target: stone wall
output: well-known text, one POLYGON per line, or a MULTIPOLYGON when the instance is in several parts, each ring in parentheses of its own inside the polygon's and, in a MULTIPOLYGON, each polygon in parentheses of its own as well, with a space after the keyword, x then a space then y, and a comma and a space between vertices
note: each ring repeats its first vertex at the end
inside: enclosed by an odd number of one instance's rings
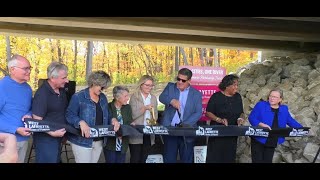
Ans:
MULTIPOLYGON (((239 91, 242 96, 244 105, 244 110, 247 117, 256 103, 261 99, 266 100, 270 90, 275 87, 280 87, 284 93, 283 103, 288 105, 291 113, 294 118, 304 126, 311 127, 311 129, 308 137, 299 137, 291 138, 287 137, 285 143, 277 147, 275 153, 273 161, 276 163, 288 162, 286 163, 312 162, 320 145, 319 133, 320 115, 320 56, 312 54, 295 53, 291 53, 290 56, 271 56, 261 63, 251 63, 237 72, 240 77, 239 84, 239 91)), ((239 137, 237 155, 238 162, 245 163, 251 162, 250 141, 250 137, 239 137)), ((319 156, 316 161, 320 161, 319 156)), ((250 125, 248 121, 246 125, 250 125)))

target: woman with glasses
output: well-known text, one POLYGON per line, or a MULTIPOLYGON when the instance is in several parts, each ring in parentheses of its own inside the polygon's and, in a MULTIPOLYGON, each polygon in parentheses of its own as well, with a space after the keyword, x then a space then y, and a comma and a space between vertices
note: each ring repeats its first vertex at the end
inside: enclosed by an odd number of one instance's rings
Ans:
POLYGON ((71 99, 66 113, 66 118, 69 124, 76 128, 81 130, 81 136, 74 135, 72 134, 68 135, 68 139, 71 143, 72 150, 75 157, 76 163, 97 163, 100 157, 102 151, 103 145, 105 145, 107 141, 106 137, 103 138, 99 137, 94 138, 90 138, 90 127, 100 125, 107 125, 111 124, 114 125, 114 130, 118 131, 120 125, 118 121, 114 117, 113 119, 109 111, 107 98, 101 90, 108 88, 111 84, 111 80, 109 75, 103 71, 97 71, 90 74, 87 81, 88 87, 74 94, 71 99))
MULTIPOLYGON (((261 101, 257 103, 251 112, 249 116, 249 120, 252 126, 257 126, 264 127, 269 129, 278 128, 284 128, 288 125, 294 128, 299 128, 303 126, 299 123, 294 119, 293 119, 289 112, 288 106, 281 104, 283 98, 283 94, 282 89, 276 88, 271 90, 268 97, 268 101, 261 101)), ((251 137, 251 147, 252 163, 272 163, 274 152, 278 144, 282 144, 285 140, 284 137, 271 136, 267 138, 265 137, 251 137)))
MULTIPOLYGON (((132 109, 132 116, 133 120, 132 125, 149 125, 147 120, 152 118, 156 120, 158 119, 158 112, 157 108, 158 104, 156 96, 151 93, 154 87, 155 81, 154 83, 154 78, 148 75, 143 75, 140 79, 137 84, 137 89, 132 95, 129 103, 132 109)), ((145 163, 149 152, 153 144, 155 144, 155 135, 142 135, 130 137, 129 141, 130 153, 130 163, 145 163)))
MULTIPOLYGON (((211 120, 210 125, 221 125, 225 126, 232 125, 242 125, 244 122, 244 116, 242 98, 238 91, 238 80, 239 78, 235 75, 231 74, 225 76, 220 83, 219 86, 220 91, 212 95, 209 100, 206 110, 206 116, 211 120)), ((208 140, 207 150, 207 154, 206 163, 234 163, 236 159, 237 142, 238 136, 231 136, 229 137, 209 137, 208 140)))

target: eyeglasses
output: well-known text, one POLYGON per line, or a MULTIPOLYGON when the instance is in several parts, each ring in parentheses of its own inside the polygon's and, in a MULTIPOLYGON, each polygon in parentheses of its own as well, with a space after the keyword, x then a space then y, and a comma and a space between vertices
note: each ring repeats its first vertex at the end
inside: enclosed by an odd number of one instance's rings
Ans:
POLYGON ((281 97, 272 96, 269 96, 269 98, 278 99, 281 97))
POLYGON ((25 67, 21 68, 23 67, 14 66, 14 67, 24 70, 25 72, 33 70, 32 69, 31 65, 30 67, 25 67))
POLYGON ((156 85, 152 84, 144 84, 145 86, 150 87, 154 87, 156 85))
POLYGON ((176 80, 178 81, 182 81, 184 83, 188 81, 189 80, 180 79, 182 78, 177 77, 176 80))

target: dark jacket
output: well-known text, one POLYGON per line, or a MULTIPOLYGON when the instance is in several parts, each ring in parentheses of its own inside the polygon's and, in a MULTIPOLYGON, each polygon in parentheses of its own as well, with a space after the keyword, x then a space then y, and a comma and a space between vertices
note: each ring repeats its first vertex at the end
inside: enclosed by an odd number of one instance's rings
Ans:
MULTIPOLYGON (((190 87, 186 103, 183 118, 184 116, 183 123, 184 123, 190 126, 195 127, 197 122, 201 117, 202 113, 202 95, 199 91, 192 87, 190 87)), ((160 95, 159 98, 160 102, 164 104, 165 108, 163 118, 162 125, 166 126, 170 126, 173 118, 176 112, 176 110, 170 103, 172 99, 178 99, 179 101, 180 92, 175 83, 168 83, 168 84, 164 90, 160 95)))
MULTIPOLYGON (((132 121, 132 112, 131 107, 128 103, 127 105, 123 105, 121 108, 121 112, 123 120, 123 124, 126 125, 130 125, 130 124, 132 121)), ((106 145, 105 148, 112 151, 115 151, 116 145, 116 138, 114 137, 108 137, 108 140, 106 145)), ((114 100, 108 104, 109 112, 112 116, 112 118, 117 118, 117 114, 115 104, 114 106, 115 100, 114 100)), ((124 153, 126 153, 128 149, 129 139, 129 137, 128 136, 124 136, 123 138, 122 136, 122 148, 121 152, 124 153)), ((121 125, 119 130, 120 132, 121 130, 121 125)))

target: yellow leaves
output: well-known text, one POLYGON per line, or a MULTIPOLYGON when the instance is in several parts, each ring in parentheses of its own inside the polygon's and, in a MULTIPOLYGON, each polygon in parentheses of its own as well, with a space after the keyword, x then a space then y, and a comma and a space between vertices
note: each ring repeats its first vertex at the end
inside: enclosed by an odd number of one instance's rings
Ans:
POLYGON ((244 66, 249 63, 257 60, 257 51, 239 50, 233 50, 229 49, 225 50, 226 49, 220 49, 220 61, 221 67, 225 67, 227 71, 227 74, 231 72, 233 72, 235 73, 239 68, 244 66))
MULTIPOLYGON (((175 72, 175 64, 176 46, 169 46, 153 44, 131 44, 94 41, 94 52, 92 65, 93 71, 98 70, 103 70, 109 73, 113 80, 113 84, 122 83, 135 83, 142 75, 147 74, 153 75, 159 82, 167 82, 173 80, 175 72)), ((46 78, 46 71, 47 67, 53 60, 58 61, 58 45, 61 50, 61 57, 63 61, 69 68, 69 79, 75 80, 78 85, 86 85, 86 73, 87 41, 77 41, 77 52, 75 57, 75 40, 54 39, 31 37, 24 37, 10 36, 11 42, 12 54, 16 53, 25 56, 30 60, 34 70, 32 71, 30 84, 35 91, 34 80, 46 78)), ((227 72, 234 72, 239 68, 257 59, 257 51, 248 51, 228 49, 216 49, 219 54, 220 66, 226 68, 227 72)), ((206 48, 186 47, 182 47, 186 56, 186 60, 189 65, 197 66, 201 66, 200 51, 206 52, 203 58, 203 62, 206 66, 214 60, 213 49, 206 48)), ((5 36, 0 36, 0 68, 6 68, 6 43, 5 36)), ((184 65, 183 56, 181 52, 179 53, 180 65, 184 65)))

